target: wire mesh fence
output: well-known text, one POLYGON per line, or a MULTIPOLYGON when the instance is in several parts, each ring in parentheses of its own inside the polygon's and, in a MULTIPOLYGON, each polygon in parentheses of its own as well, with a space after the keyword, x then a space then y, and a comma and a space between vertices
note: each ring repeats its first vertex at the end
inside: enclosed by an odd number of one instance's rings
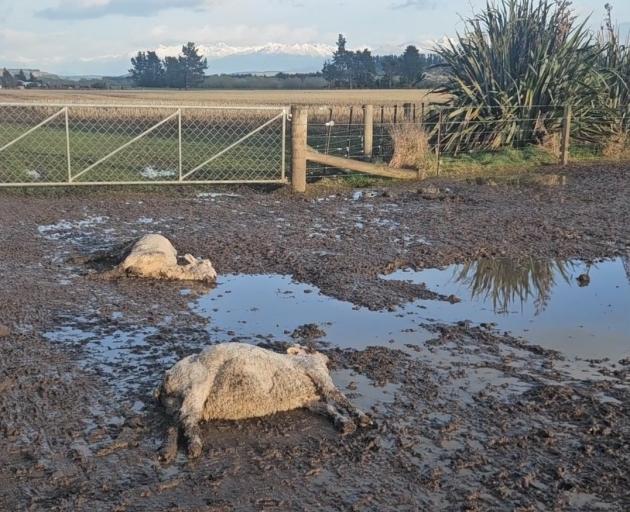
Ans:
POLYGON ((23 104, 0 104, 0 186, 29 185, 69 185, 128 183, 184 183, 285 182, 287 108, 273 107, 205 107, 23 104))
MULTIPOLYGON (((291 144, 287 128, 289 108, 275 106, 265 107, 152 105, 26 104, 0 103, 0 186, 135 183, 282 183, 286 181, 291 144)), ((439 104, 406 104, 400 105, 374 105, 367 110, 361 106, 312 106, 308 108, 308 145, 322 154, 356 160, 365 160, 392 167, 418 170, 418 176, 437 174, 449 168, 482 167, 503 161, 517 165, 526 161, 540 164, 561 162, 563 153, 563 128, 567 122, 567 109, 562 106, 532 106, 496 111, 499 107, 481 106, 464 111, 439 104)), ((616 156, 628 147, 629 115, 607 111, 572 116, 568 138, 575 156, 616 156), (602 132, 613 134, 602 138, 602 132)), ((308 162, 309 177, 348 175, 344 169, 308 162)))
MULTIPOLYGON (((437 104, 404 104, 373 107, 373 147, 366 154, 365 141, 364 109, 360 107, 311 108, 309 113, 308 144, 320 153, 356 160, 366 160, 396 167, 400 166, 420 170, 420 175, 432 175, 448 169, 483 168, 491 165, 556 164, 563 161, 564 152, 575 158, 617 157, 628 153, 630 146, 630 118, 625 112, 605 111, 572 116, 565 106, 536 105, 524 107, 511 107, 507 112, 503 107, 481 106, 465 110, 437 104), (562 131, 568 122, 566 138, 562 131)), ((340 168, 308 162, 309 176, 315 178, 353 174, 340 168)))

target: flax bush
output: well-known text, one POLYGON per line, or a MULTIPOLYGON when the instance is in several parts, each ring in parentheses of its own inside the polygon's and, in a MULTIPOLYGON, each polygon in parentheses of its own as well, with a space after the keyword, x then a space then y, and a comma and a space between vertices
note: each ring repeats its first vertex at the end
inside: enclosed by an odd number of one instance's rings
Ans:
POLYGON ((586 21, 578 23, 568 0, 502 0, 498 3, 490 2, 477 14, 465 21, 465 30, 452 41, 436 50, 444 61, 449 74, 448 82, 437 91, 450 97, 448 108, 442 112, 441 134, 443 152, 454 153, 476 149, 493 150, 503 147, 521 147, 527 144, 543 144, 560 131, 564 104, 571 104, 575 118, 580 120, 573 135, 586 141, 600 140, 606 130, 598 120, 606 115, 608 84, 600 70, 602 49, 597 40, 586 28, 586 21))

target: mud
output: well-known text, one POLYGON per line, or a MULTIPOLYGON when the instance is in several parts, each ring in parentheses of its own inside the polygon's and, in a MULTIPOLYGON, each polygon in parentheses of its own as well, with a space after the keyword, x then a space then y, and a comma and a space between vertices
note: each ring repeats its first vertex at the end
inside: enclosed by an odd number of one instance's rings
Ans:
POLYGON ((408 184, 362 192, 315 187, 308 197, 294 197, 281 190, 236 189, 225 193, 170 189, 156 192, 113 190, 41 193, 3 192, 0 196, 0 325, 6 326, 0 341, 0 502, 5 510, 228 510, 626 510, 630 508, 630 372, 627 353, 617 360, 578 359, 477 322, 430 320, 432 304, 448 305, 449 294, 418 283, 380 278, 401 268, 423 269, 491 257, 572 259, 586 261, 626 256, 630 248, 630 178, 626 166, 549 170, 564 177, 561 184, 546 188, 544 179, 513 181, 434 181, 433 186, 448 193, 436 199, 418 193, 420 185, 408 184), (341 438, 326 419, 300 411, 245 422, 219 422, 203 426, 205 454, 193 463, 174 449, 174 432, 150 394, 168 365, 212 342, 242 338, 278 350, 301 339, 331 356, 334 378, 356 404, 370 409, 376 427, 341 438), (218 289, 183 283, 100 280, 86 259, 149 232, 161 232, 185 252, 211 258, 220 276, 218 289), (225 330, 219 329, 236 288, 221 287, 222 276, 241 273, 292 276, 301 290, 285 296, 287 304, 302 304, 303 295, 346 306, 368 320, 372 311, 396 327, 386 339, 359 328, 357 339, 346 343, 345 313, 325 324, 303 312, 295 322, 281 309, 271 313, 273 329, 264 329, 255 322, 255 289, 225 330), (426 309, 414 314, 404 306, 421 299, 426 309))

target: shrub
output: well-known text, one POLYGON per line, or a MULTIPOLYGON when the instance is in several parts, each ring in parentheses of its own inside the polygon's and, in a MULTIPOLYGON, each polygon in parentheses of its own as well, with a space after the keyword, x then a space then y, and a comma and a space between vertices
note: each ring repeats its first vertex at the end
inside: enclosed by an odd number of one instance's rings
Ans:
POLYGON ((617 153, 620 149, 625 149, 627 137, 630 130, 630 41, 621 42, 619 31, 612 19, 612 8, 610 4, 606 4, 607 15, 603 26, 598 35, 598 44, 601 49, 599 65, 607 83, 608 94, 606 100, 607 113, 609 113, 611 122, 606 131, 611 131, 612 135, 605 145, 605 153, 617 153))
MULTIPOLYGON (((605 106, 606 84, 597 68, 601 50, 583 22, 578 25, 568 0, 502 0, 499 4, 488 2, 480 13, 466 20, 466 30, 453 41, 436 49, 448 68, 449 82, 436 91, 450 96, 449 108, 443 112, 442 134, 444 151, 455 153, 472 149, 497 149, 504 146, 517 147, 533 143, 544 144, 544 138, 560 132, 563 106, 570 103, 575 116, 584 121, 592 116, 592 110, 605 106)), ((576 125, 581 131, 575 135, 588 140, 601 137, 601 127, 584 122, 576 125)))

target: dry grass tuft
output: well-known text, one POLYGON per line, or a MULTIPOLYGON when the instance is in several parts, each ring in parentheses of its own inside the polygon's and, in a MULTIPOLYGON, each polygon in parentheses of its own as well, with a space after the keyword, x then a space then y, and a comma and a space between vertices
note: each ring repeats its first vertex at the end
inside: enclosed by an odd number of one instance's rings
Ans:
POLYGON ((612 137, 608 142, 603 149, 602 153, 605 158, 614 159, 619 159, 627 155, 630 148, 630 138, 628 134, 624 133, 619 133, 612 137))
POLYGON ((410 169, 417 170, 419 174, 426 174, 429 169, 435 164, 435 156, 432 151, 429 141, 429 138, 423 127, 417 124, 408 123, 404 124, 392 125, 389 129, 393 144, 394 153, 389 165, 394 168, 403 169, 410 169))
POLYGON ((560 134, 556 133, 552 133, 550 134, 546 134, 541 140, 539 145, 541 149, 548 153, 555 158, 558 159, 561 157, 562 150, 562 146, 560 134))

